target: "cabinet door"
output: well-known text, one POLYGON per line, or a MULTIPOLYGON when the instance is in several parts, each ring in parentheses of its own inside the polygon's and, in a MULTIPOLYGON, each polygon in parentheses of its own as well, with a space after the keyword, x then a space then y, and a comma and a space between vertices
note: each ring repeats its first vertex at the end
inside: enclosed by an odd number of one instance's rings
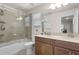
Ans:
POLYGON ((35 54, 40 55, 52 55, 53 54, 53 50, 52 45, 45 43, 41 42, 37 41, 39 42, 36 42, 35 47, 35 52, 36 50, 35 54))
POLYGON ((72 52, 70 50, 63 48, 59 47, 55 47, 54 53, 56 54, 54 55, 71 55, 72 52))
POLYGON ((41 50, 41 54, 44 55, 53 55, 53 49, 52 45, 44 43, 42 43, 41 50))
POLYGON ((79 55, 79 51, 72 51, 72 55, 79 55))
POLYGON ((41 53, 41 42, 37 41, 35 44, 35 54, 40 55, 41 53))

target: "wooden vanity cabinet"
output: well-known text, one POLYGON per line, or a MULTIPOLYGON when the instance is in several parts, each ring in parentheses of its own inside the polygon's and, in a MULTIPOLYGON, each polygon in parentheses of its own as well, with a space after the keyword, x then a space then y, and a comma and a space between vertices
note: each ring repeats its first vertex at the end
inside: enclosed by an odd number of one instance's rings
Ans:
POLYGON ((77 43, 65 41, 58 40, 45 38, 41 37, 35 37, 35 54, 38 55, 79 55, 79 43, 77 43))
POLYGON ((35 50, 35 54, 40 55, 53 55, 54 52, 52 51, 54 51, 53 46, 54 45, 50 43, 52 42, 48 39, 44 38, 36 37, 35 50), (47 41, 44 41, 45 40, 47 41))

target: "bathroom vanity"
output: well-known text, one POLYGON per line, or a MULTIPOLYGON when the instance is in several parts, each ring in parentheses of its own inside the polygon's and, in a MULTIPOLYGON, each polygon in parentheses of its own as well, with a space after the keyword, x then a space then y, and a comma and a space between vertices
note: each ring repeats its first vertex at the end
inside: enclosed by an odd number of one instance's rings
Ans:
POLYGON ((77 37, 73 37, 61 36, 47 35, 36 35, 35 38, 35 54, 38 55, 79 55, 79 38, 77 37))

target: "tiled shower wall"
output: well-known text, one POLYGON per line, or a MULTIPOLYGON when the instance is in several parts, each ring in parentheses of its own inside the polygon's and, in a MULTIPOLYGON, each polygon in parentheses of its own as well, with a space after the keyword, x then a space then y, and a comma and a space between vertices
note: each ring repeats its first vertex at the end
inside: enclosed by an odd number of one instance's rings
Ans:
POLYGON ((9 10, 4 10, 4 15, 2 16, 0 16, 0 21, 6 22, 5 23, 4 25, 5 29, 4 31, 0 31, 0 42, 6 42, 14 40, 15 40, 19 39, 17 40, 22 39, 25 37, 25 33, 24 35, 25 31, 23 21, 24 20, 16 20, 18 16, 19 18, 19 14, 23 15, 25 14, 21 11, 17 10, 13 9, 15 10, 11 9, 7 9, 9 10), (18 11, 20 12, 17 12, 18 11))

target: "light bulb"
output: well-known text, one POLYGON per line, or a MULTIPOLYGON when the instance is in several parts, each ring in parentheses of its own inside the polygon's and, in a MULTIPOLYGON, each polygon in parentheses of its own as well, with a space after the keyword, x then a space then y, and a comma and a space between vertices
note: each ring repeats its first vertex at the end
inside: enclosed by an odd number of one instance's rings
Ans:
POLYGON ((68 3, 63 3, 63 5, 68 5, 68 3))
POLYGON ((18 20, 23 20, 23 18, 21 16, 16 19, 18 20))
POLYGON ((61 6, 61 4, 57 3, 56 6, 58 8, 62 7, 61 6))
POLYGON ((55 4, 51 4, 49 8, 51 9, 55 9, 56 8, 55 4))

